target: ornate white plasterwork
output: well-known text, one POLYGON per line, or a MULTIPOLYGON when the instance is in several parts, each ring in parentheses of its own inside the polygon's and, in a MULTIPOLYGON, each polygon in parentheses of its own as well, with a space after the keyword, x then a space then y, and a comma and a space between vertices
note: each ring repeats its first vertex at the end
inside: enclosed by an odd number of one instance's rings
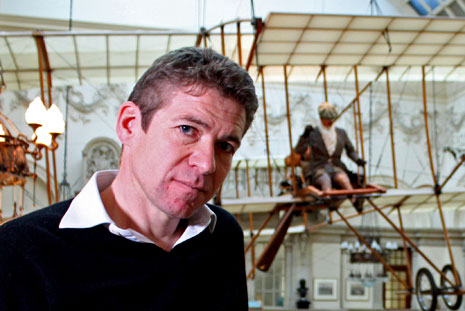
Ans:
POLYGON ((91 140, 85 147, 83 151, 83 176, 86 182, 96 171, 103 170, 114 169, 118 169, 119 165, 120 156, 121 148, 118 143, 111 139, 104 137, 98 137, 91 140))

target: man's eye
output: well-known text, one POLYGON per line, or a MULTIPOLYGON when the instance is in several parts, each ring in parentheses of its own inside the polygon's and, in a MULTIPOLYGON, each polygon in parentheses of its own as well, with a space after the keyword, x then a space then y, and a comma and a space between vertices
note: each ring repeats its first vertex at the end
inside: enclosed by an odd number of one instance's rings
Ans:
POLYGON ((181 131, 185 134, 189 135, 193 135, 194 133, 194 128, 190 126, 186 125, 182 125, 179 127, 181 131))
POLYGON ((220 142, 219 145, 221 149, 222 150, 226 152, 231 152, 232 154, 235 150, 234 151, 234 146, 229 143, 225 142, 220 142))

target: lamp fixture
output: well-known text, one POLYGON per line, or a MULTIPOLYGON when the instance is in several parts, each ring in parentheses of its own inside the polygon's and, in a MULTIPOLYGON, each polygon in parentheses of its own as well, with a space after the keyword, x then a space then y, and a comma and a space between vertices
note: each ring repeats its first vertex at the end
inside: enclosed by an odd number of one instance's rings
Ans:
MULTIPOLYGON (((5 186, 21 186, 22 193, 20 197, 20 215, 22 214, 23 206, 24 187, 26 182, 26 177, 31 176, 35 180, 36 175, 35 170, 36 165, 34 165, 34 173, 30 173, 26 156, 28 153, 36 161, 42 158, 42 150, 45 149, 46 153, 47 177, 47 185, 49 197, 49 203, 52 203, 51 198, 48 151, 52 151, 54 165, 55 167, 55 157, 53 151, 58 148, 57 137, 64 132, 65 126, 63 115, 57 106, 53 105, 47 109, 40 98, 36 97, 29 105, 26 111, 25 116, 26 122, 33 129, 33 134, 31 139, 19 131, 11 120, 6 116, 0 113, 0 187, 5 186)), ((2 214, 1 201, 0 202, 0 225, 3 220, 2 214)), ((15 201, 13 218, 19 215, 17 214, 15 201)), ((35 186, 34 188, 33 200, 35 203, 35 186)), ((58 198, 58 192, 56 189, 56 198, 58 198)))
POLYGON ((40 98, 41 97, 36 97, 29 105, 26 111, 25 116, 26 121, 33 130, 33 135, 32 140, 38 148, 39 150, 44 147, 54 150, 58 147, 56 140, 57 136, 64 132, 65 126, 63 115, 57 106, 54 104, 49 108, 47 109, 40 98))
MULTIPOLYGON (((382 269, 380 262, 367 247, 358 240, 353 243, 344 240, 340 246, 342 252, 347 254, 349 257, 349 261, 351 268, 349 279, 353 281, 357 281, 361 283, 366 287, 373 287, 379 282, 385 282, 389 279, 382 269)), ((383 247, 379 236, 369 236, 364 238, 373 250, 377 252, 381 257, 387 261, 389 254, 393 251, 398 249, 397 242, 387 241, 383 247)))
MULTIPOLYGON (((363 243, 362 245, 358 239, 354 243, 350 243, 346 241, 342 242, 340 246, 341 251, 348 253, 351 263, 379 263, 379 261, 370 251, 363 243)), ((380 237, 369 236, 364 238, 370 245, 370 247, 378 253, 384 258, 392 251, 397 249, 398 247, 397 243, 389 241, 385 243, 384 247, 381 246, 380 237)))

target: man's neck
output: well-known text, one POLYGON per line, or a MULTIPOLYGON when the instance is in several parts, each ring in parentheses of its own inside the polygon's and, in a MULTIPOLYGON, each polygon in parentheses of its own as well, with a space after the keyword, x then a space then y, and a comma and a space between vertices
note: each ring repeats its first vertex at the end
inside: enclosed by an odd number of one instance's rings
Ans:
POLYGON ((100 193, 103 204, 108 214, 118 228, 125 229, 131 229, 143 235, 152 241, 161 248, 166 251, 170 251, 175 243, 180 238, 187 226, 187 221, 183 221, 171 218, 166 215, 161 213, 158 209, 147 207, 137 201, 124 196, 131 193, 127 191, 118 191, 119 186, 118 181, 118 177, 116 177, 113 183, 102 191, 100 193), (115 193, 122 193, 116 198, 115 193), (123 202, 132 202, 130 205, 123 202))

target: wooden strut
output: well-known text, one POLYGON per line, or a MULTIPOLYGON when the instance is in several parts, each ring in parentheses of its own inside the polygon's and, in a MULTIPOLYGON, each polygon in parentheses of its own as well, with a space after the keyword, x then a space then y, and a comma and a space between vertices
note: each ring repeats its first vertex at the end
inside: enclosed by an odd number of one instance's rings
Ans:
POLYGON ((265 82, 263 70, 263 66, 258 69, 262 79, 262 90, 263 104, 264 114, 265 136, 266 149, 267 159, 268 175, 269 185, 269 192, 271 197, 273 197, 273 189, 271 162, 270 154, 269 139, 268 126, 267 113, 267 109, 265 91, 265 82))
MULTIPOLYGON (((257 18, 253 20, 253 22, 255 27, 255 31, 254 40, 248 57, 246 66, 245 67, 246 71, 248 71, 252 63, 253 59, 256 54, 256 49, 258 38, 260 35, 262 31, 263 26, 263 22, 261 18, 257 18)), ((258 61, 257 62, 256 66, 259 66, 258 61)))
POLYGON ((394 188, 398 188, 397 170, 396 167, 395 147, 394 136, 393 124, 392 109, 391 96, 390 87, 389 72, 389 68, 385 66, 384 71, 386 75, 387 99, 388 103, 389 121, 390 134, 391 144, 391 149, 393 168, 394 188))
POLYGON ((447 183, 450 179, 455 173, 458 169, 465 161, 465 155, 463 155, 461 160, 452 171, 449 175, 444 181, 439 188, 439 191, 442 191, 442 189, 447 183))
POLYGON ((44 67, 43 61, 43 57, 42 53, 43 53, 41 46, 43 45, 43 38, 39 32, 38 31, 35 35, 36 42, 38 55, 39 65, 39 69, 40 87, 42 103, 43 101, 45 104, 45 91, 43 73, 43 65, 44 67))
POLYGON ((254 266, 255 267, 263 271, 268 271, 279 249, 282 244, 285 237, 292 221, 293 215, 297 204, 293 203, 280 220, 276 228, 274 233, 254 266))
POLYGON ((342 196, 346 196, 356 194, 360 195, 361 194, 381 193, 385 193, 386 189, 380 187, 376 187, 370 184, 365 187, 367 188, 351 189, 340 189, 324 191, 321 191, 312 186, 308 187, 318 194, 318 196, 323 197, 342 196))
MULTIPOLYGON (((407 265, 407 276, 409 283, 410 288, 413 288, 412 269, 410 260, 409 256, 409 252, 407 246, 406 240, 404 239, 402 239, 403 245, 404 255, 406 259, 407 265)), ((396 206, 395 208, 397 211, 400 227, 403 233, 404 231, 403 222, 401 213, 400 208, 400 206, 396 206)))
POLYGON ((242 50, 241 35, 241 31, 240 22, 237 22, 237 42, 238 56, 239 64, 242 68, 242 50))
POLYGON ((451 262, 452 269, 454 274, 454 277, 456 282, 455 284, 449 283, 453 286, 456 285, 461 286, 460 278, 459 277, 455 264, 449 237, 448 232, 446 227, 442 209, 442 205, 439 197, 439 193, 435 194, 435 195, 439 212, 442 225, 443 229, 444 237, 445 238, 448 249, 451 262))
POLYGON ((410 291, 411 289, 408 283, 405 282, 395 271, 383 258, 380 254, 373 249, 372 249, 370 245, 358 232, 354 227, 352 227, 348 221, 337 208, 335 211, 339 216, 346 224, 348 227, 358 238, 371 252, 383 265, 386 269, 390 271, 395 278, 404 286, 404 288, 410 291))
POLYGON ((421 251, 411 239, 406 236, 406 234, 393 223, 386 214, 384 214, 380 208, 376 206, 376 204, 370 199, 366 199, 369 203, 393 228, 395 230, 400 234, 402 238, 406 240, 417 253, 426 261, 431 265, 433 269, 437 271, 450 285, 455 286, 440 269, 421 251))
MULTIPOLYGON (((288 128, 289 141, 290 149, 290 154, 293 155, 294 153, 292 138, 292 131, 290 114, 291 114, 290 110, 289 95, 288 84, 287 67, 285 64, 283 67, 284 76, 285 90, 286 108, 286 112, 288 128)), ((291 155, 291 172, 293 188, 293 193, 295 197, 297 194, 297 182, 295 174, 295 166, 294 159, 291 155)))
POLYGON ((47 188, 48 198, 49 204, 52 204, 52 197, 51 190, 50 186, 51 186, 49 181, 50 179, 50 171, 49 169, 50 165, 48 149, 46 147, 45 150, 45 156, 47 172, 47 188))
MULTIPOLYGON (((254 235, 253 232, 253 227, 254 229, 253 220, 253 213, 250 212, 249 215, 249 224, 250 236, 252 240, 254 235)), ((255 266, 255 249, 254 245, 252 245, 251 256, 252 261, 252 265, 255 266)), ((255 276, 255 269, 252 269, 252 280, 255 276)))
POLYGON ((278 206, 276 205, 274 209, 270 212, 267 218, 257 232, 249 243, 247 247, 245 248, 244 253, 247 254, 247 253, 251 248, 254 244, 255 240, 259 237, 261 232, 266 226, 271 219, 274 214, 278 211, 278 206))
POLYGON ((222 55, 224 56, 226 55, 225 40, 224 25, 221 25, 221 41, 222 55))
MULTIPOLYGON (((34 36, 37 48, 39 65, 39 71, 41 94, 42 102, 46 103, 45 102, 45 90, 43 74, 44 70, 44 65, 49 73, 50 71, 50 67, 48 61, 48 57, 46 53, 45 44, 43 36, 38 32, 34 36)), ((51 182, 50 171, 50 166, 49 157, 48 153, 49 149, 45 147, 46 163, 47 189, 48 199, 48 204, 52 204, 51 182)), ((51 99, 49 97, 49 103, 51 103, 51 99)), ((50 84, 49 89, 50 91, 50 84)))
POLYGON ((197 35, 195 46, 198 47, 200 47, 200 45, 202 41, 202 32, 199 32, 197 35))
MULTIPOLYGON (((355 74, 355 78, 356 96, 356 100, 352 102, 353 113, 354 123, 354 130, 356 146, 356 150, 357 154, 359 154, 360 146, 359 137, 358 133, 359 133, 358 129, 357 118, 357 106, 355 103, 359 101, 360 94, 359 89, 358 76, 359 75, 355 74)), ((359 168, 357 165, 357 172, 359 175, 359 168)), ((354 68, 356 67, 355 65, 354 68)))
POLYGON ((328 93, 327 86, 326 69, 326 65, 322 65, 321 70, 323 74, 324 91, 325 97, 325 102, 328 102, 328 93))
MULTIPOLYGON (((356 101, 357 111, 359 135, 361 150, 361 157, 363 160, 365 159, 364 148, 363 130, 361 114, 360 101, 359 87, 358 78, 358 73, 357 66, 354 66, 354 72, 356 83, 356 93, 357 93, 356 97, 356 101)), ((366 172, 364 172, 363 179, 363 187, 364 185, 365 187, 367 175, 366 177, 366 172)))
POLYGON ((239 196, 239 185, 238 172, 238 168, 241 162, 241 160, 239 160, 236 165, 234 169, 235 174, 235 178, 236 194, 236 198, 239 198, 240 194, 239 196))
MULTIPOLYGON (((434 184, 434 187, 438 188, 438 181, 435 175, 434 165, 433 160, 429 133, 427 104, 426 83, 425 66, 422 66, 422 82, 423 98, 424 114, 426 137, 427 141, 428 155, 429 156, 431 172, 434 184)), ((454 277, 457 285, 461 285, 460 283, 460 279, 457 272, 451 247, 447 229, 445 223, 441 202, 439 197, 440 193, 436 191, 435 195, 442 225, 444 236, 448 250, 451 263, 452 269, 454 273, 454 277)))
MULTIPOLYGON (((56 159, 55 148, 51 148, 52 158, 53 172, 55 191, 55 202, 59 202, 59 195, 58 180, 57 176, 56 159)), ((47 81, 48 95, 49 103, 48 107, 49 109, 52 105, 52 84, 51 69, 47 70, 47 81)), ((44 44, 44 48, 45 50, 45 46, 44 44)))

